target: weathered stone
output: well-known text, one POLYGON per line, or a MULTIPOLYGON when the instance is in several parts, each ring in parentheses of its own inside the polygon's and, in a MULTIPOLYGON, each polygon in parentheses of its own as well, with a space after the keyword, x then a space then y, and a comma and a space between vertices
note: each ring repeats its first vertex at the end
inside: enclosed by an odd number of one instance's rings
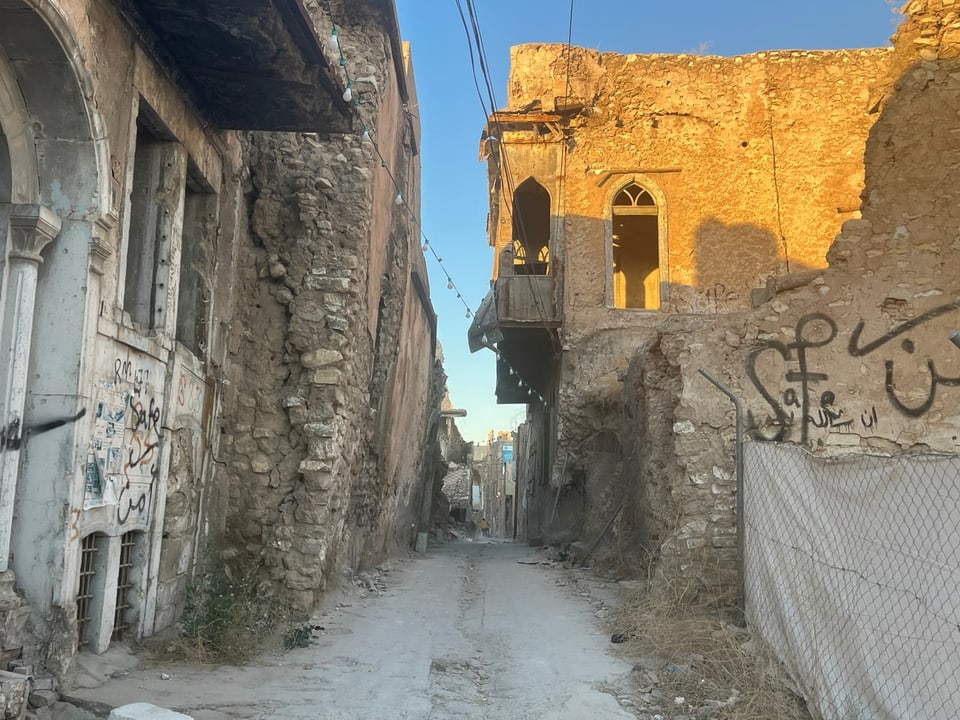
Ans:
POLYGON ((342 353, 334 350, 321 348, 305 354, 301 357, 301 364, 306 368, 310 369, 324 367, 342 361, 343 357, 342 353))
POLYGON ((341 383, 343 378, 343 374, 340 369, 328 367, 315 370, 311 375, 311 382, 315 385, 336 385, 341 383))
POLYGON ((21 718, 27 706, 29 686, 29 678, 23 675, 0 670, 0 710, 5 718, 21 718))
POLYGON ((274 466, 272 460, 263 453, 258 453, 250 459, 250 466, 251 472, 258 474, 267 474, 274 466))
POLYGON ((303 431, 306 436, 311 437, 331 438, 335 436, 336 432, 336 425, 329 423, 308 423, 303 426, 303 431))
POLYGON ((107 720, 192 720, 191 716, 186 715, 159 707, 148 703, 133 703, 114 709, 107 720))

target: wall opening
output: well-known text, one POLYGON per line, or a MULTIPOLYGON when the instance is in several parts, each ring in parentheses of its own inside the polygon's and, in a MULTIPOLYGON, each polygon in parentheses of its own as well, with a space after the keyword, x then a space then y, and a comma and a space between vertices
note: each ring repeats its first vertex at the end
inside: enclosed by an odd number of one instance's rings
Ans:
POLYGON ((100 616, 99 609, 102 605, 103 574, 105 567, 105 552, 101 552, 107 538, 97 532, 84 537, 81 541, 80 566, 78 588, 76 598, 78 634, 77 648, 84 651, 95 642, 96 627, 100 616))
POLYGON ((659 309, 661 304, 660 291, 660 266, 659 209, 649 192, 635 183, 631 183, 617 194, 613 202, 612 262, 613 306, 619 308, 659 309))
POLYGON ((179 148, 172 135, 162 124, 151 109, 141 99, 141 108, 137 119, 134 164, 130 195, 130 219, 127 242, 125 279, 123 307, 133 321, 148 329, 163 328, 167 291, 164 281, 167 277, 172 237, 174 230, 171 201, 179 203, 179 163, 176 158, 179 148))
POLYGON ((181 260, 176 323, 176 339, 198 357, 206 358, 208 325, 211 291, 208 279, 211 263, 207 260, 215 241, 217 218, 217 197, 193 161, 188 159, 187 175, 185 193, 181 260))
POLYGON ((550 217, 550 194, 537 182, 531 178, 519 185, 514 193, 512 210, 513 226, 514 274, 547 275, 549 267, 550 217))
POLYGON ((131 627, 136 628, 136 596, 137 582, 139 574, 136 561, 140 541, 143 536, 142 532, 131 531, 124 533, 121 537, 114 619, 111 636, 111 641, 118 641, 127 637, 127 632, 131 627))

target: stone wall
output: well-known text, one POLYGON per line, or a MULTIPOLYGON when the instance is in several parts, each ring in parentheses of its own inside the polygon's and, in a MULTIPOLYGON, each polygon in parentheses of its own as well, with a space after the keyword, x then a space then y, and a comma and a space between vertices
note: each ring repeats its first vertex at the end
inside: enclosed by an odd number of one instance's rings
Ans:
MULTIPOLYGON (((433 351, 436 332, 422 253, 410 215, 419 215, 419 126, 404 105, 415 100, 410 52, 399 43, 391 7, 360 1, 333 5, 348 21, 340 28, 363 118, 349 135, 240 133, 219 129, 215 117, 263 128, 288 127, 287 106, 254 109, 237 120, 236 107, 208 107, 181 63, 184 46, 158 48, 175 28, 104 0, 12 0, 0 3, 0 354, 17 362, 0 380, 0 671, 13 659, 66 681, 77 651, 102 652, 118 639, 140 639, 177 624, 190 581, 227 538, 226 557, 258 567, 271 587, 306 610, 338 567, 378 559, 396 546, 410 544, 429 507, 431 440, 442 387, 433 351), (395 205, 396 188, 371 147, 360 142, 361 124, 370 127, 408 206, 395 205)), ((321 76, 330 19, 310 1, 318 42, 265 43, 263 32, 299 24, 268 4, 228 28, 200 22, 180 26, 226 43, 238 42, 281 75, 272 90, 289 92, 285 79, 321 76)), ((342 90, 319 83, 289 101, 314 103, 310 129, 343 129, 342 90)))
POLYGON ((845 220, 858 216, 864 144, 888 79, 893 50, 777 51, 730 58, 686 55, 616 55, 556 45, 524 45, 513 48, 506 123, 487 130, 500 135, 508 165, 489 146, 492 172, 503 176, 501 192, 493 195, 491 237, 497 253, 514 240, 510 189, 532 178, 551 195, 551 269, 562 285, 562 328, 555 352, 563 351, 555 406, 546 411, 542 423, 557 423, 559 439, 551 467, 552 487, 536 501, 555 535, 597 535, 626 493, 619 483, 620 460, 647 442, 620 424, 621 393, 635 353, 654 344, 665 316, 720 316, 742 312, 751 306, 751 293, 768 278, 824 267, 830 241, 845 220), (661 310, 615 309, 612 266, 613 218, 611 207, 618 192, 632 181, 647 189, 657 204, 661 310), (536 113, 554 114, 544 120, 523 120, 536 113))
MULTIPOLYGON (((435 319, 429 303, 424 261, 409 210, 394 203, 396 193, 371 145, 363 143, 358 133, 334 136, 255 134, 249 138, 251 230, 249 241, 240 248, 241 294, 232 328, 223 456, 231 481, 228 557, 262 565, 262 574, 282 597, 308 611, 339 569, 379 561, 392 546, 410 543, 431 489, 422 486, 428 427, 435 424, 440 399, 433 374, 435 319)), ((403 110, 389 44, 374 16, 354 12, 340 29, 341 43, 354 66, 364 71, 364 118, 394 176, 406 183, 404 197, 412 209, 419 203, 415 121, 403 110)))
POLYGON ((896 454, 920 450, 957 453, 960 424, 957 403, 960 398, 960 352, 948 338, 960 324, 960 243, 956 228, 960 146, 951 128, 960 90, 956 82, 960 49, 960 18, 953 3, 934 1, 908 3, 908 15, 898 32, 887 87, 866 145, 862 219, 847 220, 828 251, 828 268, 781 279, 759 296, 756 310, 710 322, 703 318, 672 317, 660 325, 655 340, 633 359, 642 376, 667 361, 679 379, 680 391, 672 400, 658 381, 643 382, 627 388, 627 405, 639 405, 645 396, 660 396, 666 403, 662 417, 673 422, 672 438, 662 444, 675 466, 665 473, 667 493, 650 493, 664 486, 645 480, 645 513, 669 519, 650 543, 668 577, 683 577, 713 593, 731 590, 733 579, 734 483, 732 410, 730 404, 697 371, 707 368, 745 402, 749 440, 802 444, 819 453, 878 452, 896 454))

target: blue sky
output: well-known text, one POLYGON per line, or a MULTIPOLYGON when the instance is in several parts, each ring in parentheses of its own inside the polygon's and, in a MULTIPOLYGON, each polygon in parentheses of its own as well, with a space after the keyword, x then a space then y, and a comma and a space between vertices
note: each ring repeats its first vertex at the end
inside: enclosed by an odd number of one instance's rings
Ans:
MULTIPOLYGON (((396 0, 402 37, 411 43, 418 95, 418 112, 422 127, 422 227, 472 310, 477 308, 488 288, 493 258, 486 237, 487 191, 485 165, 478 162, 478 147, 485 116, 475 90, 466 41, 455 0, 396 0)), ((689 0, 656 3, 643 0, 574 0, 573 45, 620 53, 702 53, 728 56, 772 49, 826 49, 887 46, 898 22, 889 0, 689 0)), ((486 350, 471 356, 465 343, 469 320, 455 293, 447 289, 446 276, 432 256, 428 256, 432 298, 439 317, 439 339, 443 346, 451 401, 469 413, 456 423, 467 440, 483 440, 490 429, 511 429, 523 419, 524 405, 496 406, 494 394, 494 355, 486 350)), ((535 42, 567 42, 570 5, 567 0, 474 0, 498 105, 504 106, 511 45, 535 42)))

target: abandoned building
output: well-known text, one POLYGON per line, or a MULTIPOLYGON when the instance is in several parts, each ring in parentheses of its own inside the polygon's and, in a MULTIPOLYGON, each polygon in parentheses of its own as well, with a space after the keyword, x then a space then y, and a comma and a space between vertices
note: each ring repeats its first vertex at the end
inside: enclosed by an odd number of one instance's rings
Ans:
POLYGON ((517 522, 515 470, 512 433, 503 431, 489 431, 487 443, 473 446, 472 466, 476 471, 479 500, 474 513, 474 519, 486 518, 492 536, 509 539, 516 537, 517 531, 517 522))
POLYGON ((378 560, 393 546, 409 544, 429 514, 432 444, 440 402, 433 313, 419 238, 419 134, 411 58, 400 38, 392 1, 347 0, 316 4, 293 0, 243 5, 223 1, 3 0, 0 4, 0 324, 2 436, 0 447, 0 671, 16 663, 65 678, 76 652, 102 652, 118 639, 147 637, 177 623, 188 584, 210 554, 258 568, 264 591, 303 611, 311 609, 328 580, 342 569, 378 560))
POLYGON ((488 239, 493 249, 495 286, 470 331, 474 347, 498 345, 496 392, 499 403, 532 402, 517 448, 522 511, 527 537, 573 537, 602 523, 619 502, 613 483, 628 439, 620 437, 618 409, 626 370, 633 355, 670 315, 720 315, 749 309, 751 293, 769 277, 824 267, 827 248, 845 220, 858 216, 865 139, 873 122, 891 51, 773 52, 737 57, 616 55, 560 45, 529 45, 512 48, 508 106, 488 119, 482 150, 488 160, 491 195, 488 239))
POLYGON ((960 388, 960 241, 956 232, 959 146, 955 130, 960 54, 960 12, 951 0, 910 0, 891 49, 820 52, 775 51, 740 57, 620 56, 561 46, 514 47, 507 108, 490 117, 482 145, 489 164, 495 284, 469 332, 472 348, 493 347, 498 354, 496 388, 499 401, 529 404, 516 440, 518 495, 527 538, 594 540, 609 530, 610 542, 632 548, 652 588, 719 602, 746 599, 747 618, 776 651, 807 700, 822 716, 954 717, 958 689, 937 673, 955 650, 957 517, 960 500, 956 490, 960 388))

